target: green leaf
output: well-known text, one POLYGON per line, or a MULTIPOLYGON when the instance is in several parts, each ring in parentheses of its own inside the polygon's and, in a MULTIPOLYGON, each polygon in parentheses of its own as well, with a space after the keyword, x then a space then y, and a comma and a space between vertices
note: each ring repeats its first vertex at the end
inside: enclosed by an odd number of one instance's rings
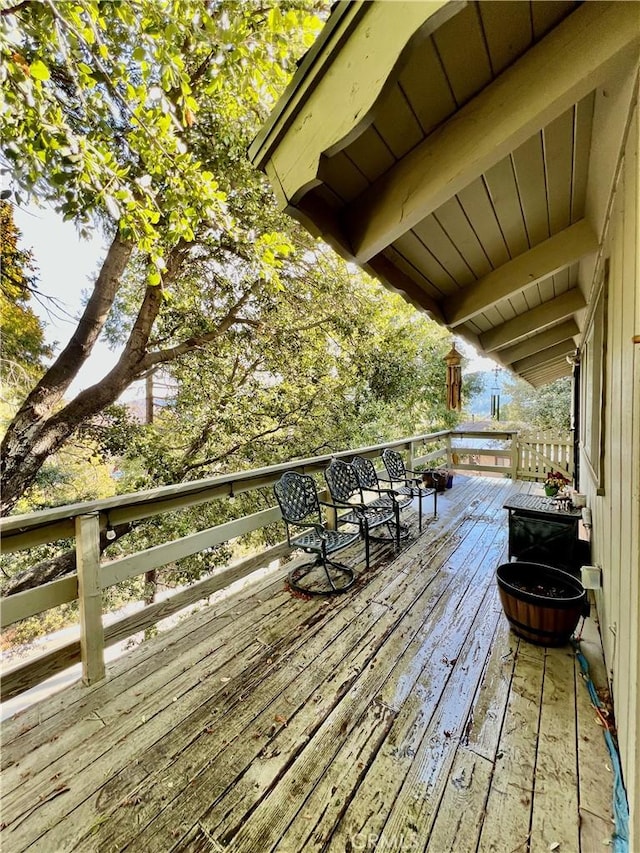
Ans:
POLYGON ((29 69, 31 77, 37 80, 46 81, 50 79, 50 72, 46 65, 40 60, 36 60, 30 65, 29 69))

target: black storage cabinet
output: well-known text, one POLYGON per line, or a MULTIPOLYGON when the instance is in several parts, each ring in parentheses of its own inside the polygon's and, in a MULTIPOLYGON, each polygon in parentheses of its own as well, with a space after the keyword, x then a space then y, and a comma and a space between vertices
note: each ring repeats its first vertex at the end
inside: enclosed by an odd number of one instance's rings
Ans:
POLYGON ((582 565, 589 562, 589 547, 587 542, 579 539, 579 524, 581 517, 581 509, 556 509, 551 499, 536 496, 516 495, 505 502, 504 506, 509 512, 509 559, 514 557, 519 561, 540 563, 578 574, 582 565))

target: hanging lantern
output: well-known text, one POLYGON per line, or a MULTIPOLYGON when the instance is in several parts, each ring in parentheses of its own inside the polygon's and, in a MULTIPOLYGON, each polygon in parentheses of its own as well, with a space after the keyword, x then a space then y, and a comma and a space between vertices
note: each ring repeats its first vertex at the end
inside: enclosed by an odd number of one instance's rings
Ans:
POLYGON ((461 363, 462 357, 453 344, 451 351, 444 357, 447 367, 446 385, 447 389, 447 410, 460 410, 462 403, 462 386, 461 363))

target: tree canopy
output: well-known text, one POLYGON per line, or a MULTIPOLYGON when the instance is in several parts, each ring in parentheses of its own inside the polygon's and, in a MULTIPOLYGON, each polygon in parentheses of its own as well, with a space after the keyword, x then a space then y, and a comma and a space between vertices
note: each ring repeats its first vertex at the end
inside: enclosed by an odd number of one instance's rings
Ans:
POLYGON ((36 270, 32 252, 21 245, 21 234, 14 222, 12 205, 3 199, 0 203, 0 254, 2 261, 0 268, 0 334, 2 342, 0 373, 5 395, 24 388, 30 380, 34 381, 44 369, 44 360, 51 355, 51 349, 45 343, 43 327, 30 304, 35 285, 36 270))
MULTIPOLYGON (((27 194, 49 204, 84 229, 102 226, 112 240, 74 335, 25 400, 2 440, 2 509, 8 512, 44 463, 84 421, 115 401, 125 388, 164 361, 176 359, 192 348, 209 343, 237 322, 233 308, 195 336, 187 334, 172 346, 152 350, 152 328, 171 298, 180 270, 189 265, 202 234, 235 241, 237 225, 229 212, 221 181, 234 190, 229 176, 211 171, 199 156, 204 146, 213 165, 221 165, 218 148, 236 158, 258 116, 263 115, 319 26, 309 3, 282 3, 267 9, 258 4, 196 0, 125 0, 118 4, 98 1, 19 3, 1 10, 2 81, 4 96, 0 133, 4 160, 18 202, 27 194), (58 408, 76 373, 89 356, 105 324, 130 263, 143 271, 143 282, 120 360, 100 383, 58 408), (205 102, 208 115, 222 134, 211 138, 199 123, 199 112, 205 102)), ((276 288, 279 258, 290 249, 281 236, 265 229, 252 240, 243 240, 245 252, 251 255, 259 280, 276 288)))
MULTIPOLYGON (((17 500, 47 501, 47 482, 54 500, 64 498, 66 472, 74 468, 61 451, 79 447, 122 465, 126 474, 116 487, 127 490, 261 465, 454 424, 456 416, 444 410, 444 355, 451 345, 447 333, 343 262, 277 210, 266 181, 247 163, 246 147, 320 26, 315 3, 282 1, 272 5, 224 0, 123 0, 117 4, 95 0, 21 2, 0 12, 5 100, 0 128, 5 162, 18 203, 29 197, 49 204, 84 231, 102 228, 111 240, 70 341, 33 383, 6 433, 2 445, 2 509, 25 509, 17 500), (132 382, 150 377, 170 383, 173 392, 155 408, 153 423, 137 423, 115 401, 132 382), (68 388, 102 334, 120 351, 118 362, 99 382, 67 400, 68 388)), ((10 592, 73 570, 72 557, 9 585, 10 592)), ((194 519, 165 520, 180 534, 194 519)), ((149 527, 132 532, 146 545, 154 538, 149 527)), ((224 510, 208 508, 213 524, 224 510)))
POLYGON ((571 422, 572 380, 568 378, 563 378, 533 390, 528 383, 514 377, 507 381, 506 388, 510 396, 510 401, 505 407, 505 415, 507 419, 541 429, 569 431, 571 422))

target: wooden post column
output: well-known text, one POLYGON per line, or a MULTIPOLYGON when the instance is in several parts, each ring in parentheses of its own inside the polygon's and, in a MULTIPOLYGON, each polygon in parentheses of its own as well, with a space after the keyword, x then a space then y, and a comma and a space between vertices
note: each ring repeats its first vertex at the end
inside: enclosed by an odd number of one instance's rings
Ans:
POLYGON ((514 482, 517 480, 519 457, 519 432, 513 432, 511 436, 511 477, 514 482))
POLYGON ((102 591, 100 579, 99 522, 99 512, 76 517, 76 550, 81 634, 80 638, 83 679, 84 684, 91 684, 105 678, 104 647, 104 633, 102 621, 102 591))

